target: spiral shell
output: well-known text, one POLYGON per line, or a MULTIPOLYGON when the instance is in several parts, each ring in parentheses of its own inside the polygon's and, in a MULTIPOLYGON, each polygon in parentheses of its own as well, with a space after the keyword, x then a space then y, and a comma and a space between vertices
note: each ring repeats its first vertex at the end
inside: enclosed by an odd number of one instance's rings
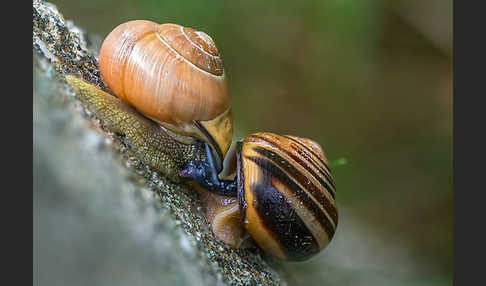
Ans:
POLYGON ((104 40, 99 56, 99 66, 102 78, 117 97, 136 108, 141 113, 169 129, 179 134, 196 136, 208 141, 213 147, 218 146, 219 154, 222 158, 231 144, 232 124, 229 94, 221 58, 213 40, 205 33, 175 24, 159 24, 144 20, 135 20, 118 25, 104 40))
POLYGON ((314 255, 327 246, 334 234, 338 223, 338 215, 335 200, 335 186, 332 178, 327 160, 320 146, 312 140, 293 136, 282 136, 270 133, 256 133, 242 139, 238 144, 238 196, 240 207, 240 211, 245 229, 262 249, 277 258, 289 260, 304 260, 314 255))

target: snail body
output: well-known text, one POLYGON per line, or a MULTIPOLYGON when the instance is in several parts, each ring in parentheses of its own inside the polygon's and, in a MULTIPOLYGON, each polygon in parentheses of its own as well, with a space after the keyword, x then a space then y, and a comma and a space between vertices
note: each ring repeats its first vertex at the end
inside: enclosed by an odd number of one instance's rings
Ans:
MULTIPOLYGON (((307 259, 318 253, 328 245, 334 235, 338 221, 337 208, 335 202, 335 187, 327 160, 320 146, 312 140, 293 136, 283 136, 265 132, 248 135, 237 143, 237 167, 235 180, 217 181, 215 176, 209 176, 203 172, 210 169, 190 162, 182 171, 182 176, 193 178, 206 189, 218 195, 236 196, 239 208, 240 222, 259 247, 269 254, 279 259, 299 261, 307 259)), ((216 224, 213 228, 216 235, 227 241, 239 241, 225 233, 218 234, 219 228, 216 224)), ((228 214, 234 216, 235 212, 228 214)))
POLYGON ((188 160, 204 160, 206 153, 203 143, 198 141, 189 144, 176 139, 169 130, 163 128, 153 121, 143 116, 135 109, 114 96, 83 80, 71 75, 67 75, 66 80, 78 98, 86 107, 100 122, 102 127, 110 132, 118 135, 129 148, 132 153, 144 163, 160 173, 174 181, 180 181, 179 175, 179 171, 188 160))

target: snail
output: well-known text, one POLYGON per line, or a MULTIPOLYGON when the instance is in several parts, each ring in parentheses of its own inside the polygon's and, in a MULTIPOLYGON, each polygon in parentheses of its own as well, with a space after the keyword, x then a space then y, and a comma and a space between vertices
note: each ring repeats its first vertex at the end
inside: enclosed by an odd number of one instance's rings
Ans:
POLYGON ((78 96, 96 116, 108 130, 120 134, 143 162, 172 179, 178 181, 177 170, 189 159, 203 159, 205 155, 204 145, 209 145, 214 154, 218 172, 222 170, 223 160, 231 144, 233 129, 229 94, 221 57, 212 39, 206 33, 174 24, 160 24, 144 20, 136 20, 120 24, 104 39, 99 55, 99 68, 101 76, 111 92, 106 92, 72 75, 65 76, 67 81, 78 96))
MULTIPOLYGON (((237 224, 242 222, 245 229, 259 247, 269 254, 279 259, 300 261, 308 259, 325 248, 333 237, 338 223, 338 215, 335 200, 335 187, 328 162, 320 145, 309 139, 292 136, 283 136, 266 132, 248 135, 237 143, 236 158, 236 178, 232 180, 219 180, 215 172, 207 172, 215 167, 214 158, 208 153, 209 160, 205 162, 199 161, 188 161, 181 172, 181 176, 193 179, 210 192, 221 196, 236 197, 237 201, 226 205, 219 213, 218 224, 213 224, 213 230, 218 237, 230 242, 240 242, 226 228, 229 223, 237 224), (240 221, 234 219, 239 213, 240 221)), ((238 224, 233 228, 238 230, 238 224)))
POLYGON ((136 20, 119 25, 104 39, 99 56, 99 67, 102 78, 110 90, 104 90, 72 75, 65 78, 77 96, 96 117, 106 129, 119 135, 142 162, 176 182, 186 180, 193 184, 204 204, 205 212, 215 235, 231 246, 240 248, 248 235, 267 253, 280 259, 291 260, 306 260, 327 246, 335 232, 337 224, 337 210, 334 199, 335 188, 326 157, 320 146, 312 140, 293 136, 282 136, 270 133, 257 133, 245 137, 236 144, 236 149, 229 151, 232 139, 233 128, 229 94, 222 62, 218 51, 212 39, 205 33, 175 24, 158 24, 150 21, 136 20), (235 161, 235 166, 226 168, 226 161, 235 161), (230 179, 230 171, 224 169, 234 169, 234 179, 230 179))

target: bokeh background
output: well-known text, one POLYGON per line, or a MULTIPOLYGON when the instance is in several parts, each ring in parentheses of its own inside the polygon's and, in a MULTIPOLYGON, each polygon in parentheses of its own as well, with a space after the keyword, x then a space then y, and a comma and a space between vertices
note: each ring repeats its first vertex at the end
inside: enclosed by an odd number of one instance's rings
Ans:
MULTIPOLYGON (((268 131, 311 138, 321 144, 333 166, 333 173, 336 180, 338 207, 346 215, 341 218, 338 233, 327 251, 330 257, 340 257, 344 259, 343 265, 350 265, 340 282, 367 285, 451 285, 453 260, 452 113, 452 0, 391 0, 253 1, 202 1, 114 0, 69 1, 52 1, 66 17, 93 34, 99 35, 99 42, 119 23, 134 19, 147 19, 162 23, 177 23, 204 31, 214 39, 223 58, 232 100, 236 140, 251 132, 268 131), (371 275, 355 274, 365 271, 371 275), (351 253, 345 257, 341 253, 351 253)), ((319 285, 320 275, 333 275, 332 266, 322 255, 322 267, 314 261, 308 263, 276 265, 291 285, 319 285)))

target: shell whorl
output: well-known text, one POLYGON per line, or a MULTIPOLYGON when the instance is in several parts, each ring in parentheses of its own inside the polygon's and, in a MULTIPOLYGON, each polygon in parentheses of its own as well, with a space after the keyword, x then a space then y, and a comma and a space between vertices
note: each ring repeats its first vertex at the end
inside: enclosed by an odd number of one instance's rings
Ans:
POLYGON ((158 33, 162 39, 164 41, 180 55, 201 69, 212 74, 219 76, 223 75, 223 66, 221 58, 214 42, 206 33, 175 24, 163 24, 158 26, 158 33))
POLYGON ((330 241, 334 235, 338 221, 338 215, 335 200, 335 186, 324 153, 319 145, 312 140, 291 136, 282 136, 270 133, 256 133, 243 138, 239 143, 240 153, 238 178, 240 182, 238 192, 239 199, 242 206, 241 214, 246 230, 264 250, 281 259, 300 260, 306 259, 323 249, 330 241))
POLYGON ((335 196, 335 189, 334 180, 332 176, 328 161, 320 145, 311 139, 287 135, 279 135, 268 132, 259 132, 247 136, 240 141, 243 143, 252 143, 263 148, 271 151, 284 157, 286 161, 299 168, 300 170, 310 173, 305 177, 308 177, 323 181, 321 184, 327 192, 334 198, 335 196))
POLYGON ((104 80, 115 95, 131 105, 148 117, 157 121, 175 125, 182 124, 192 121, 204 121, 211 120, 229 109, 230 103, 228 90, 221 59, 218 51, 211 38, 204 33, 200 32, 174 24, 159 24, 144 20, 135 20, 118 25, 107 37, 103 43, 99 57, 100 72, 104 80))

